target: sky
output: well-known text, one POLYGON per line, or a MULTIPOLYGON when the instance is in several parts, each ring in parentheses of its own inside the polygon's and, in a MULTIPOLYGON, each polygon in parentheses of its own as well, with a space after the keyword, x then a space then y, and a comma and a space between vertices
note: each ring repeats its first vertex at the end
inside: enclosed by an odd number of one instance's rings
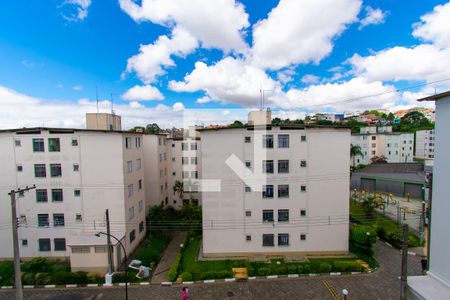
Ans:
POLYGON ((264 91, 264 107, 271 107, 275 116, 294 118, 317 112, 346 112, 376 109, 398 110, 419 105, 433 107, 432 103, 416 103, 418 98, 450 89, 450 2, 441 1, 345 0, 252 0, 108 0, 16 0, 3 3, 0 12, 0 128, 43 126, 84 128, 84 113, 97 111, 96 98, 101 112, 114 111, 122 116, 124 129, 155 122, 164 127, 178 126, 186 111, 197 112, 196 119, 206 123, 226 122, 245 115, 229 113, 261 108, 261 91, 264 91))

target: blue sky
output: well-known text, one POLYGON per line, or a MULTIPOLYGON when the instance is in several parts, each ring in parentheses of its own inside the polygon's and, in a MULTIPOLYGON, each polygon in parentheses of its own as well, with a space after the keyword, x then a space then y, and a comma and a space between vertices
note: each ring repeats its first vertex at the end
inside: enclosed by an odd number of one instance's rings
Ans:
MULTIPOLYGON (((401 93, 389 93, 397 89, 450 77, 450 60, 445 58, 450 52, 450 22, 441 22, 450 17, 450 4, 443 1, 411 1, 406 7, 404 1, 320 0, 316 1, 296 0, 267 1, 201 0, 190 1, 190 7, 183 7, 183 0, 143 0, 136 3, 131 0, 74 0, 32 1, 19 0, 4 2, 0 13, 0 104, 9 115, 1 115, 0 127, 5 127, 48 123, 49 111, 67 108, 92 109, 97 87, 102 109, 107 107, 112 92, 118 111, 131 115, 130 122, 145 122, 153 117, 162 123, 160 112, 168 114, 186 109, 212 108, 225 109, 259 107, 259 88, 267 89, 267 104, 283 112, 346 111, 373 108, 397 109, 416 105, 414 99, 431 91, 448 89, 448 82, 433 84, 401 93), (20 117, 23 105, 42 109, 42 115, 32 114, 20 117), (382 93, 386 95, 343 104, 341 100, 382 93), (148 46, 148 52, 140 51, 140 45, 148 46), (140 116, 138 111, 145 111, 146 116, 140 116), (336 105, 320 105, 335 101, 336 105)), ((65 113, 51 124, 63 126, 82 126, 80 114, 65 113)))

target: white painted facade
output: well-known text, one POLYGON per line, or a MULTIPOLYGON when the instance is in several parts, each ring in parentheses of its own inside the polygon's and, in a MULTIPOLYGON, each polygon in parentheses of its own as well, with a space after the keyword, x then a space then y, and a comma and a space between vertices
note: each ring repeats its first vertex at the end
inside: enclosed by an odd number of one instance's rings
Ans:
POLYGON ((408 277, 408 289, 409 295, 408 299, 450 299, 450 261, 449 257, 450 249, 450 241, 448 212, 450 211, 450 202, 448 198, 450 194, 450 188, 448 180, 450 176, 450 161, 448 153, 450 153, 450 141, 448 131, 450 127, 450 91, 423 99, 425 100, 436 100, 436 117, 435 138, 436 142, 434 162, 433 179, 433 188, 431 210, 431 226, 429 271, 427 272, 427 276, 422 276, 408 277))
POLYGON ((242 128, 210 129, 201 130, 202 142, 202 180, 220 180, 220 191, 202 191, 203 231, 203 256, 210 257, 276 255, 291 256, 314 254, 344 254, 348 253, 349 207, 349 158, 350 130, 341 128, 270 127, 266 129, 242 128), (273 136, 273 148, 263 148, 263 136, 273 136), (237 174, 226 161, 233 157, 238 160, 237 174), (263 163, 270 166, 269 160, 273 162, 273 173, 263 173, 263 163), (263 197, 263 189, 270 196, 270 186, 273 190, 272 197, 263 197), (288 170, 286 173, 286 161, 288 161, 288 170))
POLYGON ((392 163, 413 162, 414 133, 406 133, 392 132, 392 127, 388 126, 378 127, 363 127, 360 129, 360 133, 355 133, 351 135, 351 145, 359 145, 364 156, 359 155, 355 158, 355 162, 357 165, 362 164, 370 164, 373 157, 378 156, 385 156, 388 163, 392 163))
POLYGON ((430 130, 426 130, 416 131, 415 156, 415 157, 423 159, 434 159, 435 137, 435 131, 436 130, 432 129, 430 130))
MULTIPOLYGON (((2 164, 0 171, 0 220, 9 224, 11 220, 9 191, 21 187, 36 185, 36 189, 25 193, 17 198, 17 213, 21 221, 19 230, 20 254, 23 259, 29 259, 38 256, 69 259, 73 271, 81 270, 99 272, 107 271, 106 236, 96 237, 95 232, 106 231, 105 210, 109 209, 112 234, 122 240, 129 254, 145 236, 145 205, 142 134, 88 130, 36 128, 32 129, 5 130, 0 132, 0 160, 2 164), (40 172, 45 168, 45 177, 38 177, 40 172)), ((13 259, 11 229, 4 227, 0 235, 0 259, 13 259)), ((123 252, 113 239, 115 267, 123 258, 123 252)))

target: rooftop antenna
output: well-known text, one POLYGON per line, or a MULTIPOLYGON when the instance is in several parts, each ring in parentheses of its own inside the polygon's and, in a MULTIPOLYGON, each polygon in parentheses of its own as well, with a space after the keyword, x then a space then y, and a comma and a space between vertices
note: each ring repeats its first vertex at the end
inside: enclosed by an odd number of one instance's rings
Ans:
POLYGON ((113 114, 115 114, 114 110, 113 93, 110 94, 111 100, 111 114, 115 115, 113 114))
POLYGON ((98 88, 96 85, 96 101, 97 113, 99 113, 99 108, 98 93, 98 88))
POLYGON ((264 89, 260 88, 260 111, 264 110, 263 109, 263 90, 264 89))
POLYGON ((261 104, 261 110, 264 110, 264 93, 268 91, 272 91, 273 93, 273 90, 269 89, 261 89, 261 97, 262 95, 261 104))

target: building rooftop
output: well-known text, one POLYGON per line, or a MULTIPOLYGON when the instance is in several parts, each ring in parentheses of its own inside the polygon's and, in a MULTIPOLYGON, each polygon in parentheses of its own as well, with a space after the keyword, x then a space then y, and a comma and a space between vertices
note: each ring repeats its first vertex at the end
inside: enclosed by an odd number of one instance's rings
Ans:
POLYGON ((137 134, 141 135, 144 133, 136 133, 128 131, 117 130, 115 131, 95 129, 91 129, 69 128, 63 128, 41 127, 31 127, 29 128, 25 127, 23 128, 6 129, 2 129, 1 128, 0 133, 9 133, 28 134, 37 133, 41 131, 49 131, 55 133, 62 133, 83 132, 87 132, 110 133, 120 133, 137 134))
POLYGON ((199 131, 210 131, 228 129, 245 129, 249 130, 260 129, 265 128, 270 129, 273 127, 280 127, 281 130, 299 130, 308 128, 309 129, 335 129, 350 130, 351 128, 350 126, 346 126, 324 125, 315 125, 293 124, 289 124, 287 125, 266 125, 258 126, 244 125, 241 127, 234 127, 229 125, 223 126, 216 126, 199 129, 196 130, 199 131))
POLYGON ((423 164, 415 163, 378 163, 372 164, 366 167, 354 172, 357 173, 414 173, 423 172, 424 168, 423 164))
POLYGON ((450 91, 448 91, 438 94, 429 96, 422 98, 416 100, 418 101, 436 101, 442 98, 449 97, 450 97, 450 91))

